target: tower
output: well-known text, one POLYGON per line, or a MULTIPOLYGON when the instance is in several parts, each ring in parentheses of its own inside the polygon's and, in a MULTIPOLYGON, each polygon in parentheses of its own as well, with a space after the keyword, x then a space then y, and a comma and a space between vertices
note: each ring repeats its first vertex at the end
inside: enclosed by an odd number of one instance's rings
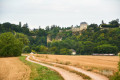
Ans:
POLYGON ((80 31, 88 29, 87 28, 87 23, 85 22, 81 22, 80 25, 80 31))

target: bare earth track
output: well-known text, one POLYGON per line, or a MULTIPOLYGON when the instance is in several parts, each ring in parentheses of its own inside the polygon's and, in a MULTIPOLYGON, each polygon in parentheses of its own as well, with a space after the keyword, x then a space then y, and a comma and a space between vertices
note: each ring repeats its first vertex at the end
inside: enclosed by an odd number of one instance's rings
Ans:
MULTIPOLYGON (((32 56, 34 60, 39 61, 37 63, 41 64, 41 65, 54 69, 59 73, 60 73, 62 77, 66 80, 77 80, 77 78, 73 78, 75 77, 75 75, 71 75, 72 77, 69 76, 71 72, 64 72, 66 71, 57 67, 52 66, 54 67, 41 63, 39 63, 40 62, 40 61, 41 60, 37 59, 33 56, 32 56), (56 69, 57 68, 59 69, 56 69), (62 72, 61 73, 61 71, 62 71, 62 72), (65 73, 62 73, 63 72, 65 73), (70 77, 67 77, 68 76, 70 77)), ((75 70, 76 71, 83 73, 91 77, 92 79, 93 80, 108 80, 108 78, 106 77, 92 72, 83 70, 84 69, 77 68, 72 66, 66 65, 66 67, 68 67, 75 70)), ((55 63, 50 63, 53 64, 60 65, 61 66, 65 66, 63 65, 55 63)), ((80 79, 78 77, 78 80, 82 80, 80 79)), ((29 56, 27 59, 29 60, 29 56)), ((32 61, 34 62, 36 61, 32 61)))
POLYGON ((25 64, 20 61, 18 57, 10 57, 12 58, 9 57, 7 58, 0 58, 0 80, 29 80, 30 70, 30 68, 25 65, 25 64))
POLYGON ((34 61, 30 60, 29 57, 31 56, 27 56, 26 60, 30 61, 31 62, 39 64, 43 66, 45 66, 54 70, 58 72, 64 79, 65 80, 83 80, 80 76, 70 72, 61 68, 55 67, 56 66, 51 66, 47 64, 41 63, 34 61))

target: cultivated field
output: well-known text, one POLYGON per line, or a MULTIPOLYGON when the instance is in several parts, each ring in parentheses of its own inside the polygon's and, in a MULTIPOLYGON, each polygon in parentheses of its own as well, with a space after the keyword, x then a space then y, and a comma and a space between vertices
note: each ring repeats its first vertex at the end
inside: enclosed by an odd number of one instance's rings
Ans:
POLYGON ((38 58, 37 59, 43 60, 41 61, 54 62, 62 64, 71 65, 82 68, 86 70, 100 73, 106 75, 112 75, 113 73, 113 72, 117 71, 117 67, 118 61, 118 59, 119 61, 118 56, 78 56, 62 55, 54 55, 40 54, 36 54, 34 55, 38 58))
POLYGON ((12 57, 10 58, 0 58, 0 80, 29 80, 30 71, 31 71, 29 67, 28 67, 23 63, 20 61, 18 57, 12 57))

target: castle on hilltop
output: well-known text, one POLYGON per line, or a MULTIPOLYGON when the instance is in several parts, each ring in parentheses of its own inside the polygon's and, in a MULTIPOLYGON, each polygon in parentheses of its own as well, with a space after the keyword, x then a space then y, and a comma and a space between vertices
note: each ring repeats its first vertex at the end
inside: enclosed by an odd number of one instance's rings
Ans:
POLYGON ((71 31, 74 32, 80 32, 87 29, 87 23, 85 22, 81 22, 80 25, 80 27, 72 27, 71 31))
MULTIPOLYGON (((81 22, 79 27, 75 27, 71 26, 71 29, 64 30, 67 31, 72 31, 73 35, 74 34, 78 33, 81 34, 81 32, 87 29, 88 24, 85 22, 81 22)), ((48 35, 47 38, 47 43, 50 42, 54 41, 53 40, 50 35, 48 35)), ((62 39, 62 37, 57 36, 54 40, 61 41, 62 39)), ((63 32, 63 30, 59 30, 59 33, 63 32)))

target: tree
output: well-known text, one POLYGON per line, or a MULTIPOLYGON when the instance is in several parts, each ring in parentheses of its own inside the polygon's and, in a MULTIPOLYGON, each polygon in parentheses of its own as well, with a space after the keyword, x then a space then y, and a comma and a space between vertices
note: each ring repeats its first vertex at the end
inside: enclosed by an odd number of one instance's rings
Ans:
POLYGON ((110 22, 108 23, 113 27, 119 27, 119 24, 117 20, 113 20, 110 22))
POLYGON ((83 42, 83 47, 84 47, 82 52, 81 50, 81 54, 85 54, 83 55, 87 54, 85 55, 91 55, 93 53, 94 43, 90 41, 87 41, 83 42))
POLYGON ((45 30, 46 28, 46 31, 48 31, 50 30, 49 26, 46 26, 45 30))
POLYGON ((71 53, 71 51, 69 49, 65 48, 61 49, 60 50, 60 54, 63 55, 70 55, 71 53))
POLYGON ((25 46, 23 50, 24 53, 30 53, 31 51, 31 50, 29 46, 25 46))
POLYGON ((93 29, 93 30, 98 28, 98 25, 96 24, 90 24, 88 27, 88 29, 93 29))
POLYGON ((40 52, 44 52, 48 50, 48 48, 46 46, 42 45, 40 47, 40 52))
POLYGON ((113 46, 109 44, 102 44, 104 45, 100 45, 94 48, 94 53, 96 53, 105 54, 103 53, 108 54, 113 53, 114 54, 118 53, 118 48, 115 46, 113 46))
POLYGON ((10 32, 6 32, 8 33, 2 33, 0 36, 0 56, 3 57, 7 57, 16 56, 20 56, 22 52, 23 44, 19 39, 15 38, 15 36, 10 32))
POLYGON ((21 33, 15 33, 15 37, 21 41, 22 41, 24 45, 28 45, 29 44, 29 40, 26 35, 25 35, 21 33))
POLYGON ((59 49, 58 51, 57 47, 51 47, 50 50, 51 54, 59 54, 59 49))

